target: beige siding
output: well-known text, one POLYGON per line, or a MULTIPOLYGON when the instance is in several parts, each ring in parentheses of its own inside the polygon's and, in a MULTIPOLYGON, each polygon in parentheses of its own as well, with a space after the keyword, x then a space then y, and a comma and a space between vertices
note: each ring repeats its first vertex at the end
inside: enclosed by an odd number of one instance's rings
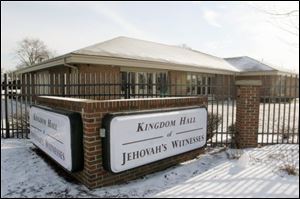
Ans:
POLYGON ((187 93, 186 88, 187 88, 186 84, 187 80, 187 72, 177 71, 169 71, 168 74, 169 80, 169 84, 170 84, 169 88, 171 95, 175 95, 179 96, 182 95, 186 95, 187 93))

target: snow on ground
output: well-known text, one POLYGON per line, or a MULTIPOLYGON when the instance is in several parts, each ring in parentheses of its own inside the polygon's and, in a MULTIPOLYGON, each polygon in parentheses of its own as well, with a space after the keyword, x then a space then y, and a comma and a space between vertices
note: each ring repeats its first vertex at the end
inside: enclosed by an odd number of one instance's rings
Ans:
POLYGON ((261 148, 247 149, 239 160, 229 159, 228 155, 231 150, 224 150, 220 148, 207 150, 206 154, 200 156, 196 159, 183 163, 170 169, 146 176, 143 178, 121 185, 90 190, 76 182, 46 158, 31 144, 29 140, 13 139, 2 140, 1 141, 1 197, 109 197, 288 197, 299 197, 299 174, 295 176, 291 176, 279 169, 284 163, 291 163, 295 164, 299 173, 299 149, 299 145, 278 145, 268 146, 261 148))

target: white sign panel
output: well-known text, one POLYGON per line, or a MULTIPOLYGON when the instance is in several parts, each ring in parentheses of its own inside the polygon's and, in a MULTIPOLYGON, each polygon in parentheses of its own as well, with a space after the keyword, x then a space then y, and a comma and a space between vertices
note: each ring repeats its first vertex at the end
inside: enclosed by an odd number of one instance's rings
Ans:
MULTIPOLYGON (((30 110, 30 138, 34 144, 42 150, 62 166, 69 171, 74 171, 74 160, 71 159, 74 158, 74 151, 72 154, 72 136, 77 136, 72 132, 71 123, 71 119, 68 115, 60 114, 56 112, 41 108, 33 106, 30 110)), ((76 147, 81 147, 80 145, 76 147)))
POLYGON ((109 130, 107 127, 106 144, 107 156, 105 164, 105 167, 113 173, 118 173, 133 168, 153 162, 169 157, 203 147, 206 143, 207 129, 207 109, 198 107, 196 108, 163 111, 152 113, 140 113, 125 115, 112 115, 109 120, 109 130))

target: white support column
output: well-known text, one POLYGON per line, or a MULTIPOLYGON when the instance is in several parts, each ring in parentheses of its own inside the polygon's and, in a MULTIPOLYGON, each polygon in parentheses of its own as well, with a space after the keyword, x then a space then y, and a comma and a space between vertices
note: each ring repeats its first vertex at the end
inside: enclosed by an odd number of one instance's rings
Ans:
POLYGON ((151 94, 156 95, 156 85, 157 87, 156 83, 157 85, 156 78, 156 74, 154 71, 153 76, 153 81, 152 79, 153 83, 153 93, 151 94))
POLYGON ((139 94, 139 86, 138 85, 139 81, 137 80, 139 80, 138 76, 139 76, 138 72, 136 72, 134 73, 135 77, 135 95, 139 94))

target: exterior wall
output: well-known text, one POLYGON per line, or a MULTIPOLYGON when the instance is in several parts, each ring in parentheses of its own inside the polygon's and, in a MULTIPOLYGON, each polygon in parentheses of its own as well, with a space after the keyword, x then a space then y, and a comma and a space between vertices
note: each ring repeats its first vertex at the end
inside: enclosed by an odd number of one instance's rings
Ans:
MULTIPOLYGON (((44 95, 50 94, 51 95, 65 96, 85 98, 101 100, 106 99, 114 99, 123 98, 120 94, 121 74, 121 70, 119 66, 111 66, 87 64, 72 64, 79 69, 77 71, 67 66, 58 66, 25 74, 25 76, 32 77, 32 81, 38 84, 47 85, 49 86, 42 86, 36 89, 35 90, 37 95, 43 94, 44 95)), ((187 80, 187 72, 179 71, 167 71, 168 85, 168 90, 167 95, 176 96, 197 95, 199 94, 188 94, 187 87, 189 86, 187 80)), ((212 76, 212 82, 214 78, 211 74, 197 73, 190 73, 194 75, 212 76)), ((145 69, 145 71, 159 72, 163 71, 145 69)), ((134 72, 133 68, 130 68, 129 72, 134 72)), ((139 68, 138 73, 144 70, 139 68)), ((152 96, 160 96, 157 93, 152 96)))
POLYGON ((187 80, 187 72, 177 71, 169 71, 168 74, 169 78, 169 82, 170 86, 169 85, 170 94, 173 96, 185 96, 187 93, 187 84, 186 86, 187 80))
POLYGON ((235 77, 232 75, 221 75, 202 73, 196 73, 177 71, 169 71, 169 81, 171 86, 170 90, 172 95, 180 95, 184 96, 189 95, 195 96, 204 95, 214 99, 221 100, 226 100, 229 98, 235 98, 235 84, 234 86, 235 77), (197 78, 204 78, 199 83, 197 78), (191 80, 186 77, 191 74, 191 80), (196 78, 194 81, 193 78, 194 75, 196 78), (208 76, 211 82, 209 83, 208 76), (192 87, 196 87, 193 90, 192 87))
POLYGON ((287 76, 269 75, 271 76, 239 76, 238 75, 237 80, 259 80, 262 82, 262 86, 260 90, 260 96, 265 96, 266 100, 269 97, 273 98, 276 97, 281 97, 292 98, 299 97, 299 92, 297 89, 299 86, 299 78, 295 77, 287 76))
MULTIPOLYGON (((45 94, 76 97, 102 100, 105 99, 117 99, 122 98, 120 88, 121 90, 121 68, 117 66, 86 64, 74 64, 78 69, 78 74, 75 73, 75 70, 65 66, 58 66, 43 70, 33 72, 26 74, 26 78, 23 78, 23 82, 27 78, 27 82, 31 81, 31 84, 49 84, 49 86, 43 86, 26 91, 36 95, 45 94), (64 87, 65 84, 71 86, 64 87), (79 85, 73 85, 71 84, 81 84, 79 85)), ((235 80, 261 80, 263 85, 260 91, 260 96, 265 96, 263 99, 278 97, 293 98, 298 97, 297 85, 299 85, 299 78, 275 75, 257 76, 239 76, 214 74, 194 73, 179 71, 168 71, 168 91, 167 95, 174 96, 200 95, 196 93, 190 94, 187 89, 188 85, 187 74, 200 75, 207 75, 211 77, 211 94, 207 95, 216 100, 220 100, 235 99, 236 93, 236 88, 234 84, 235 80)), ((160 71, 153 69, 144 69, 145 71, 160 71)), ((132 73, 134 68, 127 67, 132 73)), ((126 67, 122 67, 126 72, 126 67)), ((143 69, 137 69, 141 72, 143 69)))
POLYGON ((102 144, 99 131, 102 125, 102 119, 106 113, 113 112, 140 110, 146 110, 175 107, 181 107, 197 105, 207 105, 207 98, 201 97, 166 98, 153 98, 141 99, 119 100, 108 100, 104 101, 86 100, 82 100, 67 98, 48 97, 48 98, 38 96, 37 101, 38 104, 58 109, 70 110, 81 113, 83 124, 84 167, 83 171, 71 174, 76 178, 90 188, 103 187, 101 186, 111 185, 132 180, 151 173, 165 169, 169 167, 193 158, 204 152, 204 149, 198 149, 152 163, 117 174, 113 174, 103 169, 102 144))
POLYGON ((75 72, 75 70, 65 66, 58 66, 47 69, 37 71, 29 73, 23 74, 23 81, 24 83, 26 78, 28 83, 30 79, 32 84, 44 84, 49 86, 38 86, 30 92, 34 95, 35 94, 39 95, 43 95, 51 94, 49 95, 68 96, 74 96, 82 98, 100 99, 115 99, 119 98, 120 89, 119 86, 115 86, 115 84, 120 84, 120 68, 115 66, 92 65, 88 64, 78 64, 73 66, 78 67, 78 73, 75 72), (111 96, 105 96, 105 94, 109 94, 111 96), (79 83, 82 86, 78 86, 79 83), (95 86, 94 84, 99 84, 95 86), (78 85, 71 85, 76 84, 78 85))
MULTIPOLYGON (((44 70, 46 71, 37 71, 35 74, 36 78, 35 79, 35 83, 38 84, 49 84, 50 86, 51 82, 51 78, 50 74, 48 70, 44 70)), ((47 86, 36 86, 35 91, 35 93, 40 94, 46 94, 50 93, 51 87, 47 86)))
POLYGON ((121 84, 120 69, 120 67, 116 66, 93 65, 87 64, 80 64, 79 66, 78 64, 79 74, 80 72, 79 80, 78 84, 83 84, 88 83, 92 85, 97 84, 99 85, 95 86, 80 87, 78 91, 83 97, 87 95, 91 96, 90 99, 95 99, 99 100, 108 99, 116 99, 120 98, 120 86, 117 86, 117 84, 121 84), (105 94, 109 94, 111 96, 105 96, 105 94), (93 97, 94 94, 97 95, 93 97))
POLYGON ((28 73, 22 74, 22 83, 27 85, 30 84, 31 86, 25 86, 28 88, 25 90, 22 89, 22 93, 29 93, 33 95, 45 95, 49 94, 54 95, 62 95, 66 92, 63 85, 64 81, 64 74, 66 74, 66 78, 70 72, 70 68, 63 66, 57 66, 50 68, 36 71, 28 73))
POLYGON ((228 98, 233 99, 235 99, 236 94, 236 90, 234 80, 235 82, 235 76, 231 75, 216 75, 213 77, 212 88, 213 98, 216 100, 227 100, 228 98))

